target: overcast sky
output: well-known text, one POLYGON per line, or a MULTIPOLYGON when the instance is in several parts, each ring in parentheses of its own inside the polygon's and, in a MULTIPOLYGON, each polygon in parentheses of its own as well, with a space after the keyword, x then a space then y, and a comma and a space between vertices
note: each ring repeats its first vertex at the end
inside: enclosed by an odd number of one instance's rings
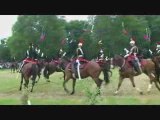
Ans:
MULTIPOLYGON (((9 37, 10 35, 11 37, 12 31, 12 27, 16 21, 17 20, 17 16, 19 15, 0 15, 0 39, 9 37)), ((62 16, 66 16, 65 17, 67 21, 74 20, 87 20, 88 15, 64 15, 62 16)))

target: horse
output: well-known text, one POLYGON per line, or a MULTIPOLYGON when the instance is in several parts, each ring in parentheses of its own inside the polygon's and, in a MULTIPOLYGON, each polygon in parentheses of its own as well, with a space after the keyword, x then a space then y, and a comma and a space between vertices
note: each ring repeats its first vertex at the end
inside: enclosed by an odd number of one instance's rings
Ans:
MULTIPOLYGON (((112 58, 111 65, 120 67, 119 74, 119 81, 117 89, 115 92, 116 95, 119 91, 119 90, 124 78, 129 78, 131 82, 133 87, 141 94, 143 94, 143 92, 138 88, 136 86, 134 82, 134 76, 138 76, 140 74, 135 74, 134 70, 132 66, 130 64, 124 57, 119 55, 116 55, 112 58)), ((150 84, 148 85, 148 89, 147 91, 149 92, 152 86, 152 82, 154 82, 157 89, 160 91, 160 89, 157 83, 155 69, 155 65, 153 61, 148 59, 141 59, 141 64, 142 72, 148 76, 150 80, 150 84)))
POLYGON ((14 72, 18 70, 18 63, 16 62, 12 62, 10 66, 11 72, 16 73, 14 72))
POLYGON ((33 92, 33 88, 36 82, 36 79, 38 75, 40 79, 40 72, 44 65, 44 61, 42 60, 41 60, 37 62, 33 61, 31 61, 25 64, 21 70, 21 79, 19 91, 20 90, 21 92, 23 81, 24 78, 25 82, 24 86, 27 88, 28 88, 29 81, 30 77, 32 81, 32 87, 30 92, 33 92))
MULTIPOLYGON (((98 93, 96 94, 100 94, 100 89, 103 79, 102 81, 99 77, 102 70, 98 63, 97 63, 94 61, 89 61, 87 62, 83 63, 85 64, 80 65, 80 74, 82 79, 89 77, 91 77, 95 82, 98 88, 98 93)), ((64 78, 63 87, 66 93, 69 93, 68 89, 66 88, 66 84, 71 78, 73 81, 72 88, 72 92, 69 94, 73 95, 75 92, 75 90, 76 78, 78 78, 77 74, 76 73, 76 77, 75 79, 72 75, 72 73, 71 66, 72 62, 69 62, 65 68, 64 73, 64 78)))
POLYGON ((49 76, 55 72, 61 72, 64 70, 60 69, 59 64, 59 60, 57 59, 58 60, 53 60, 49 62, 46 62, 45 67, 43 72, 43 76, 47 79, 48 82, 51 82, 49 80, 49 76))
POLYGON ((112 75, 112 71, 109 69, 111 69, 110 65, 111 67, 111 59, 106 59, 108 60, 104 59, 102 60, 95 60, 99 65, 101 67, 104 77, 105 84, 108 84, 110 82, 109 77, 113 76, 112 75), (111 75, 112 76, 109 76, 109 72, 111 75))
POLYGON ((153 55, 152 60, 155 64, 155 69, 157 77, 156 75, 156 77, 159 84, 160 84, 160 79, 159 81, 160 73, 160 56, 154 56, 153 55))

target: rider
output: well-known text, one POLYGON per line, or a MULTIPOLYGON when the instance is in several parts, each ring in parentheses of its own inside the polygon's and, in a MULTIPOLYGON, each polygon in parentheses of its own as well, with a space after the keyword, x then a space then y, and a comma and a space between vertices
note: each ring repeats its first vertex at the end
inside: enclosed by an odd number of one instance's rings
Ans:
POLYGON ((14 56, 12 59, 12 62, 16 62, 16 60, 14 56))
POLYGON ((42 53, 38 45, 36 45, 35 48, 35 60, 39 59, 40 58, 44 57, 43 51, 42 53))
POLYGON ((29 60, 35 60, 36 56, 35 48, 34 47, 33 43, 30 43, 29 46, 28 50, 26 52, 25 59, 24 59, 19 71, 20 73, 22 68, 27 62, 26 61, 26 59, 29 60))
POLYGON ((83 61, 84 57, 84 53, 82 49, 83 44, 84 43, 80 41, 78 44, 78 48, 76 50, 76 61, 73 62, 72 67, 72 74, 73 78, 76 78, 75 73, 76 70, 75 69, 78 64, 79 66, 82 59, 83 61))
POLYGON ((156 55, 160 55, 160 42, 157 42, 156 51, 155 55, 156 53, 156 55))
POLYGON ((64 57, 66 55, 66 51, 65 53, 61 47, 60 50, 58 52, 58 58, 64 57))
POLYGON ((138 48, 135 44, 135 42, 131 37, 130 41, 131 40, 130 42, 131 48, 127 55, 123 56, 128 59, 128 60, 131 64, 131 66, 132 64, 134 68, 138 74, 141 74, 142 72, 140 65, 140 64, 139 60, 137 56, 138 52, 138 48))
POLYGON ((98 43, 100 47, 99 53, 98 54, 98 58, 96 58, 100 61, 103 61, 104 59, 104 51, 102 47, 102 43, 103 44, 101 39, 98 43))

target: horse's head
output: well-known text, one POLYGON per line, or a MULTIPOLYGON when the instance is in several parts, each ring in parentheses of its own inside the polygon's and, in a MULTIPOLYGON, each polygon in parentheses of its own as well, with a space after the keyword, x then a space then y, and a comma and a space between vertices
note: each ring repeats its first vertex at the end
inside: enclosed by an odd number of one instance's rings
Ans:
POLYGON ((113 69, 116 65, 117 66, 122 67, 125 62, 125 60, 123 56, 119 55, 115 55, 111 60, 111 65, 113 69))
POLYGON ((65 56, 63 57, 58 59, 58 66, 59 68, 64 70, 67 65, 67 64, 71 62, 71 60, 65 56))
POLYGON ((156 56, 152 58, 152 60, 155 64, 156 66, 160 68, 160 63, 159 65, 160 61, 160 56, 156 56))

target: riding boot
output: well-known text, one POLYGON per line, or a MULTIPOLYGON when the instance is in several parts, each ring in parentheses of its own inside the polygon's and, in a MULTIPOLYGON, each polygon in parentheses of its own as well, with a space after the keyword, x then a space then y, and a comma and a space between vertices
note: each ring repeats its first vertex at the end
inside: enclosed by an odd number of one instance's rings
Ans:
POLYGON ((140 75, 142 72, 141 67, 137 64, 139 63, 135 63, 134 66, 135 71, 137 72, 136 75, 140 75))

